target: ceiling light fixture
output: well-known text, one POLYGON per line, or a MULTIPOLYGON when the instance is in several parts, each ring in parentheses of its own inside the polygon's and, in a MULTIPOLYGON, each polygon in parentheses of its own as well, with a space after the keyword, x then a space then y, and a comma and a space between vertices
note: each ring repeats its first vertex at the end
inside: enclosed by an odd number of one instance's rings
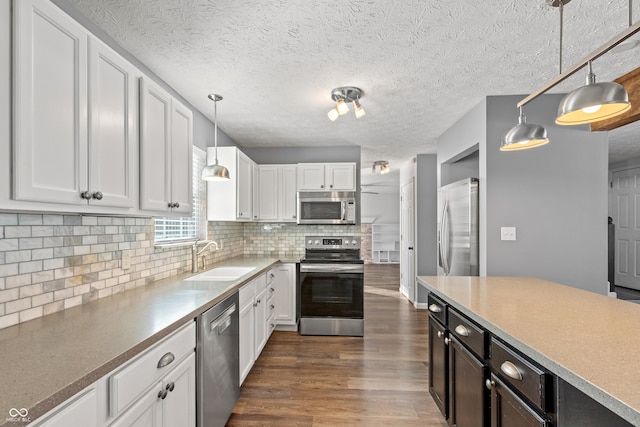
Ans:
POLYGON ((360 103, 360 98, 365 94, 360 88, 347 86, 348 87, 341 87, 333 89, 331 93, 331 98, 336 102, 336 106, 328 112, 328 116, 331 121, 335 121, 339 116, 348 113, 349 109, 347 104, 353 102, 355 107, 355 115, 358 119, 362 117, 366 114, 364 109, 360 103))
POLYGON ((389 162, 385 160, 381 160, 377 161, 374 161, 372 167, 372 173, 376 173, 376 167, 379 167, 379 173, 381 174, 385 174, 389 172, 390 170, 389 165, 388 167, 389 162))
POLYGON ((607 82, 595 83, 595 75, 592 71, 591 61, 588 62, 588 72, 586 80, 586 85, 574 90, 565 96, 560 103, 558 109, 558 116, 555 123, 562 125, 573 125, 584 124, 616 116, 625 112, 631 108, 629 101, 627 92, 622 85, 614 82, 607 82))
MULTIPOLYGON (((592 52, 568 70, 560 74, 551 81, 517 103, 517 107, 521 107, 546 92, 577 72, 590 63, 622 43, 640 31, 640 22, 632 25, 592 52)), ((590 86, 595 86, 602 95, 600 99, 602 107, 599 110, 605 113, 606 117, 611 117, 623 113, 629 109, 628 98, 628 94, 621 97, 619 89, 612 90, 613 88, 603 88, 594 83, 578 89, 579 91, 590 86), (618 105, 615 109, 609 105, 618 105), (619 108, 620 104, 624 105, 619 108)), ((569 124, 577 124, 588 123, 603 119, 602 115, 593 113, 584 113, 585 116, 589 114, 589 120, 582 120, 578 122, 569 124)), ((561 7, 571 0, 546 0, 547 4, 554 7, 561 7)), ((581 102, 580 110, 585 107, 594 107, 593 103, 586 104, 581 102)), ((562 102, 559 109, 559 113, 563 112, 562 102)), ((559 120, 562 121, 562 115, 559 114, 559 120)), ((578 97, 579 102, 582 96, 578 97)))
POLYGON ((202 172, 202 179, 208 181, 218 181, 230 179, 229 170, 225 167, 218 164, 217 151, 217 136, 218 132, 217 121, 217 102, 223 99, 223 97, 217 94, 209 94, 208 98, 214 101, 214 147, 215 161, 213 165, 207 165, 202 172))
POLYGON ((547 144, 549 141, 546 130, 543 126, 536 124, 530 124, 526 123, 526 117, 524 116, 522 107, 519 107, 519 113, 518 124, 511 129, 504 137, 500 149, 502 151, 512 151, 523 150, 540 146, 547 144))

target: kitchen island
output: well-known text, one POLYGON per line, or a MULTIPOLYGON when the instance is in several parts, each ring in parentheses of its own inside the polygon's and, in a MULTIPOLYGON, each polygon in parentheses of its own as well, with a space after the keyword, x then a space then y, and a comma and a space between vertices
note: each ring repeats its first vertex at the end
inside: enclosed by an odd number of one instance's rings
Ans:
POLYGON ((279 259, 246 256, 229 259, 211 266, 253 267, 254 269, 236 280, 214 281, 185 280, 194 274, 186 274, 157 282, 0 330, 0 377, 4 380, 0 391, 0 426, 20 426, 26 424, 11 419, 18 410, 27 409, 29 419, 34 420, 83 389, 111 372, 183 326, 237 290, 243 285, 275 265, 279 259))
MULTIPOLYGON (((605 408, 633 425, 640 425, 640 336, 637 323, 640 319, 640 305, 534 278, 512 277, 448 277, 420 276, 417 282, 450 307, 466 316, 493 336, 506 343, 557 377, 559 386, 558 397, 558 425, 571 425, 567 421, 578 412, 584 411, 584 402, 593 402, 599 407, 605 408)), ((594 405, 588 404, 586 409, 593 409, 594 405)))

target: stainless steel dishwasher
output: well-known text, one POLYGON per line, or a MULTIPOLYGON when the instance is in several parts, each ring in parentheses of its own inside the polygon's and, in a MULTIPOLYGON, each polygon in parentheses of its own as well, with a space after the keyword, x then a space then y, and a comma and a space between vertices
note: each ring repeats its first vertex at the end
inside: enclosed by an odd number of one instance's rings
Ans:
POLYGON ((197 362, 198 371, 197 376, 197 426, 202 427, 213 427, 224 426, 231 414, 239 398, 240 391, 239 380, 239 324, 238 293, 236 292, 201 315, 198 319, 197 362))

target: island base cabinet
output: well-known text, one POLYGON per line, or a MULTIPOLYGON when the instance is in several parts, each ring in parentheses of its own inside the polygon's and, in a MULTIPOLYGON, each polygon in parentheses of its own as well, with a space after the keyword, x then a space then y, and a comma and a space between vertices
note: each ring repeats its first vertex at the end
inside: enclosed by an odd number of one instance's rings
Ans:
POLYGON ((491 378, 491 427, 548 427, 552 425, 550 420, 546 419, 540 415, 531 408, 494 375, 492 373, 491 378))
POLYGON ((432 316, 429 316, 429 333, 428 337, 429 349, 429 391, 439 409, 444 417, 448 418, 448 347, 445 340, 447 340, 446 333, 446 329, 438 321, 434 320, 432 316))
POLYGON ((559 378, 558 380, 557 425, 560 427, 566 426, 597 427, 605 426, 610 427, 630 427, 634 425, 626 421, 618 415, 594 400, 565 381, 559 378))
POLYGON ((483 427, 488 425, 488 391, 485 386, 485 381, 488 377, 488 367, 473 355, 461 344, 454 338, 449 338, 449 425, 459 427, 483 427))

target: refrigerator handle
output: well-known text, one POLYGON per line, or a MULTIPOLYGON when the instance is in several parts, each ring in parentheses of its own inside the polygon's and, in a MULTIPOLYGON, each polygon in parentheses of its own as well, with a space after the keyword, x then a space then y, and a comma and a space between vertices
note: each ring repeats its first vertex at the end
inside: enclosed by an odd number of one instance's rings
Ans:
POLYGON ((443 211, 444 219, 444 223, 443 238, 444 242, 443 249, 443 255, 445 274, 449 275, 450 272, 449 257, 450 250, 449 245, 449 211, 448 207, 449 201, 448 203, 448 199, 445 204, 444 213, 443 211))
POLYGON ((443 246, 444 242, 443 241, 443 231, 445 218, 444 217, 445 210, 446 200, 442 204, 442 208, 440 214, 440 224, 437 237, 438 243, 438 263, 440 267, 444 270, 443 246))

